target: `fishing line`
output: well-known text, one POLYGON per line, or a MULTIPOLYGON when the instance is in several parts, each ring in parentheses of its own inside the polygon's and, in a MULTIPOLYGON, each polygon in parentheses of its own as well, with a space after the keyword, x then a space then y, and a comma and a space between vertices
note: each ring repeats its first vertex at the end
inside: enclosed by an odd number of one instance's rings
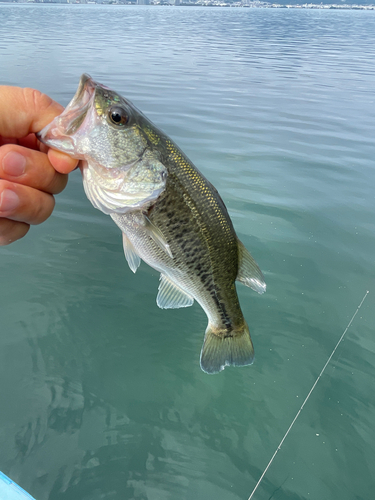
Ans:
POLYGON ((248 500, 251 500, 259 486, 277 454, 284 442, 286 438, 303 409, 310 396, 318 382, 332 358, 334 354, 344 337, 351 325, 358 312, 370 291, 366 291, 366 292, 357 308, 337 343, 328 359, 314 383, 308 394, 302 404, 296 415, 290 425, 281 441, 273 455, 254 488, 248 500))

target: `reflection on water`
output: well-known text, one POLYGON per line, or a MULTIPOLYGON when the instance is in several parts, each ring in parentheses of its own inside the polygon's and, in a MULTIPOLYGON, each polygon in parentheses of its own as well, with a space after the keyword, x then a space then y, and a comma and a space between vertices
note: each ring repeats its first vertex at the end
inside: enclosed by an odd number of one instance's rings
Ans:
MULTIPOLYGON (((83 71, 124 94, 174 139, 218 189, 226 203, 239 236, 265 271, 268 292, 262 297, 239 285, 241 304, 255 343, 256 361, 250 368, 227 370, 217 376, 207 376, 199 369, 199 355, 207 319, 199 306, 181 310, 161 311, 155 304, 159 275, 144 264, 133 276, 123 257, 120 232, 108 217, 94 210, 84 196, 79 171, 72 174, 68 188, 58 198, 53 218, 30 231, 26 239, 1 250, 0 411, 0 468, 40 500, 170 500, 246 500, 363 296, 374 281, 373 261, 374 179, 374 18, 365 12, 127 7, 123 6, 0 5, 0 79, 4 83, 37 87, 67 105, 83 71)), ((373 442, 372 423, 375 417, 372 390, 375 344, 373 340, 374 300, 371 292, 257 492, 258 498, 289 499, 320 498, 349 500, 372 498, 373 442)))

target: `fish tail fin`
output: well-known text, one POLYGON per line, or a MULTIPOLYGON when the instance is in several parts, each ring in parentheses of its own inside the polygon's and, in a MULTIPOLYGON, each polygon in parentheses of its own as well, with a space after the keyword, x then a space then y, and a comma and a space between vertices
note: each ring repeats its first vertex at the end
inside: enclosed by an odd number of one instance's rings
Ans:
POLYGON ((242 329, 229 332, 223 332, 215 333, 210 323, 207 328, 201 353, 200 364, 203 371, 209 374, 217 373, 221 371, 227 366, 243 366, 252 364, 254 357, 254 350, 248 326, 245 321, 242 329))

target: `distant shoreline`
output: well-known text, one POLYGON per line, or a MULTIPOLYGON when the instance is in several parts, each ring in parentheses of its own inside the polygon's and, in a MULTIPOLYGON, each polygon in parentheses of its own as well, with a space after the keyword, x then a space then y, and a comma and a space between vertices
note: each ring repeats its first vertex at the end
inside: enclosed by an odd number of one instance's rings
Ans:
POLYGON ((105 5, 142 6, 146 5, 151 6, 192 7, 214 7, 237 8, 285 9, 336 10, 366 10, 375 11, 375 4, 364 5, 354 4, 315 4, 311 3, 295 4, 286 4, 270 3, 262 1, 252 1, 248 0, 229 3, 222 0, 199 0, 196 2, 187 2, 175 0, 175 3, 171 3, 166 0, 138 0, 138 3, 132 2, 128 0, 105 0, 101 1, 89 0, 0 0, 0 4, 7 5, 21 4, 66 5, 105 5))

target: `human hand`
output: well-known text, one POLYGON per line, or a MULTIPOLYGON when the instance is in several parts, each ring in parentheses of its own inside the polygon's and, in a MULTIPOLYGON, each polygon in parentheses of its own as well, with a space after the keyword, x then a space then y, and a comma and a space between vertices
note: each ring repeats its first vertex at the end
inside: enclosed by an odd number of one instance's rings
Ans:
POLYGON ((47 219, 51 214, 55 204, 53 195, 62 191, 67 183, 67 174, 77 167, 77 161, 61 153, 48 148, 37 140, 35 135, 58 115, 63 111, 63 107, 44 94, 34 89, 5 86, 0 86, 0 245, 6 245, 25 236, 31 225, 39 224, 47 219))

